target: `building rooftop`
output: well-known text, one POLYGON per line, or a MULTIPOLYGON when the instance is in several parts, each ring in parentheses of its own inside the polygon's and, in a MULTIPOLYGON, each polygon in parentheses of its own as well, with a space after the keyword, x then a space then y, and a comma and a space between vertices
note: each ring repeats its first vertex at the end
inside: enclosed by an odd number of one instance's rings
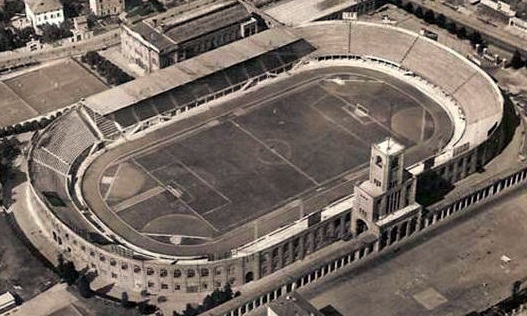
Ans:
POLYGON ((383 153, 389 155, 391 155, 399 153, 405 149, 404 145, 401 144, 391 137, 387 137, 385 140, 379 143, 373 145, 374 147, 383 153))
POLYGON ((317 310, 317 309, 301 296, 297 293, 294 292, 280 297, 276 300, 268 304, 268 311, 267 315, 288 316, 323 316, 323 314, 317 310))
POLYGON ((360 2, 363 0, 290 0, 292 1, 279 2, 277 5, 266 10, 265 13, 271 16, 281 22, 287 25, 300 25, 311 21, 315 21, 334 13, 339 12, 360 2))
POLYGON ((184 11, 180 8, 187 5, 177 7, 163 14, 132 25, 130 29, 139 34, 159 51, 170 51, 176 49, 179 44, 247 19, 251 16, 250 12, 241 4, 234 0, 229 1, 214 2, 201 7, 193 8, 188 11, 184 11))
POLYGON ((0 310, 15 304, 15 299, 13 295, 9 292, 7 292, 1 295, 0 296, 0 310))
POLYGON ((59 0, 25 0, 25 2, 29 7, 34 14, 36 14, 53 11, 59 10, 63 8, 63 7, 59 0))

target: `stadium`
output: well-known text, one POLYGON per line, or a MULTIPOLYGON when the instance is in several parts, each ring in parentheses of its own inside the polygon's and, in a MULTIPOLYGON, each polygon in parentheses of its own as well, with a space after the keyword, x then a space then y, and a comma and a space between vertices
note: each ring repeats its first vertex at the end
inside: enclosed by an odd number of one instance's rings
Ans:
POLYGON ((354 187, 366 178, 372 144, 382 143, 388 136, 406 147, 404 167, 413 184, 413 200, 460 180, 482 168, 506 146, 504 100, 496 84, 486 73, 452 50, 418 34, 390 26, 362 22, 322 21, 291 28, 273 28, 85 99, 33 137, 28 159, 30 204, 44 225, 51 245, 78 268, 96 271, 98 284, 113 284, 124 292, 162 294, 209 292, 228 283, 236 287, 265 277, 339 240, 362 240, 358 257, 381 249, 434 223, 438 217, 421 207, 400 216, 389 216, 375 223, 361 224, 354 209, 354 187))

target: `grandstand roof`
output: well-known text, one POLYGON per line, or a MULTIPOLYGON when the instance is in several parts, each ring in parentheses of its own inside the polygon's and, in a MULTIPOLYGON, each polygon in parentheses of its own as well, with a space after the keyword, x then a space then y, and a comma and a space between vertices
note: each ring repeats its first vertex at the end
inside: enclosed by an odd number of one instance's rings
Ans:
POLYGON ((272 50, 289 44, 299 40, 297 36, 282 28, 273 28, 208 52, 159 71, 151 75, 143 77, 87 98, 83 103, 101 115, 106 115, 161 93, 234 65, 258 56, 272 50))
POLYGON ((131 30, 137 33, 160 51, 170 51, 176 49, 180 44, 203 35, 228 26, 248 19, 251 15, 249 11, 241 4, 236 1, 231 0, 212 4, 183 13, 178 7, 174 9, 179 10, 172 15, 166 16, 154 17, 130 26, 131 30))
POLYGON ((275 6, 270 8, 265 11, 266 14, 271 16, 281 22, 288 25, 298 25, 312 21, 315 21, 327 16, 344 10, 362 1, 360 0, 339 0, 335 1, 321 0, 291 0, 293 1, 280 2, 275 6))

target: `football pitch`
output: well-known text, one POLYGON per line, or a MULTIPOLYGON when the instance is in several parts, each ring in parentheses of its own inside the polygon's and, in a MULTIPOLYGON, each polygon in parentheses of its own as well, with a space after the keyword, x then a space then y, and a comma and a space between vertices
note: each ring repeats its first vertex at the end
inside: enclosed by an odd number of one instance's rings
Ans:
POLYGON ((149 235, 174 235, 210 239, 243 225, 297 199, 301 199, 318 190, 339 183, 348 175, 364 168, 368 163, 371 144, 391 135, 409 148, 435 137, 438 116, 447 121, 446 114, 421 102, 412 95, 387 82, 358 74, 344 72, 317 78, 286 93, 278 94, 249 107, 238 108, 229 114, 210 121, 205 125, 121 159, 107 168, 101 180, 100 193, 114 212, 138 232, 149 235))

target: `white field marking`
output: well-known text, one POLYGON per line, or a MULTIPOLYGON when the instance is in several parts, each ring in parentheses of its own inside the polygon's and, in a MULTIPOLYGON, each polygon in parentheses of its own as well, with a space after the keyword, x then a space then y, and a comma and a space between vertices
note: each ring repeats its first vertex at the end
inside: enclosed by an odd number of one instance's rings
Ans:
POLYGON ((272 153, 276 155, 292 168, 298 172, 303 175, 314 184, 319 187, 319 183, 312 177, 295 165, 272 148, 271 148, 266 144, 254 135, 251 132, 244 128, 239 124, 234 121, 230 120, 228 121, 238 128, 243 132, 252 138, 261 145, 263 146, 272 153))
MULTIPOLYGON (((187 207, 194 215, 202 220, 208 225, 215 231, 220 231, 215 227, 201 215, 189 205, 184 201, 180 199, 178 199, 181 203, 187 207)), ((132 158, 131 160, 153 179, 161 186, 166 189, 166 185, 160 180, 152 174, 145 168, 134 159, 132 158)))
POLYGON ((123 163, 119 164, 115 173, 108 189, 106 193, 105 192, 104 201, 106 201, 107 200, 115 182, 118 174, 121 169, 122 165, 122 164, 123 163))
POLYGON ((211 184, 194 171, 184 163, 178 159, 173 155, 169 152, 168 151, 168 155, 169 155, 178 163, 185 169, 195 177, 202 182, 208 187, 229 203, 233 202, 226 196, 218 190, 211 184))
POLYGON ((309 106, 325 119, 334 125, 341 129, 346 133, 352 136, 357 140, 363 144, 369 147, 371 145, 353 132, 344 126, 343 126, 336 121, 329 117, 322 111, 315 106, 315 105, 312 104, 309 106))
POLYGON ((127 208, 142 202, 146 200, 159 194, 166 190, 162 187, 158 186, 155 187, 150 189, 125 200, 119 203, 115 206, 113 208, 114 212, 117 213, 127 208))

